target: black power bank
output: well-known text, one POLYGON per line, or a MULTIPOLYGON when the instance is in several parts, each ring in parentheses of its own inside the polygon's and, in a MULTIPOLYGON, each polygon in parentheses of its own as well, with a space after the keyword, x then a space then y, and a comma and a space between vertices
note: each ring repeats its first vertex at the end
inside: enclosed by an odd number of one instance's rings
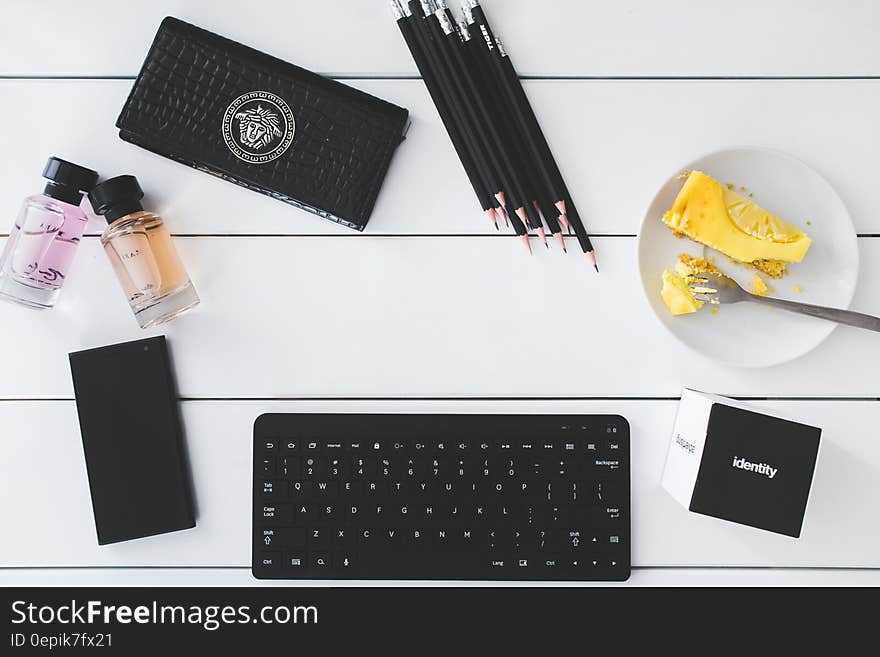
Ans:
POLYGON ((98 541, 102 545, 195 527, 195 521, 190 483, 184 451, 177 397, 165 337, 157 337, 69 354, 98 541))

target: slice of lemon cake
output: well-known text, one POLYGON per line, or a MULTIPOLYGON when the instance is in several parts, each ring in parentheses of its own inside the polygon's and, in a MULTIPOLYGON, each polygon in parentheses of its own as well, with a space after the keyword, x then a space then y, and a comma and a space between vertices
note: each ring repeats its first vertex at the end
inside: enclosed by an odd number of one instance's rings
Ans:
POLYGON ((795 227, 767 211, 751 200, 737 193, 701 172, 691 171, 672 207, 663 217, 663 222, 676 233, 720 252, 735 261, 750 265, 774 278, 782 277, 788 263, 802 262, 811 245, 811 239, 795 227))

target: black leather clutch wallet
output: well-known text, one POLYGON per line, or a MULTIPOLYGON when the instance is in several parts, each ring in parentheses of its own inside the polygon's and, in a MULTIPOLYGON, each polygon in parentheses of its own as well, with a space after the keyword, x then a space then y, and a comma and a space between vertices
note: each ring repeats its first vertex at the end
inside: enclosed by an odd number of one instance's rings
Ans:
POLYGON ((365 229, 396 148, 402 140, 409 122, 407 110, 169 16, 163 21, 117 123, 121 139, 358 230, 365 229))

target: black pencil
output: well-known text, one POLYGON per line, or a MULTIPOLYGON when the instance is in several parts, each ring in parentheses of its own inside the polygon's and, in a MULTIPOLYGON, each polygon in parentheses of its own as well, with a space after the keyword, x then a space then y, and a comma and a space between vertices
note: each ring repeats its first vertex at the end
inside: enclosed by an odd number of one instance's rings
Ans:
MULTIPOLYGON (((525 181, 530 185, 529 195, 538 215, 542 215, 550 231, 565 252, 565 243, 557 217, 558 213, 553 206, 551 190, 543 184, 538 173, 538 164, 534 160, 533 155, 523 143, 520 137, 521 128, 517 124, 510 103, 503 93, 493 55, 487 48, 482 35, 478 30, 469 11, 465 8, 465 22, 461 23, 460 29, 465 37, 468 54, 474 70, 474 74, 483 92, 484 97, 498 119, 505 137, 505 142, 512 147, 525 181), (471 33, 470 27, 476 28, 471 33)), ((546 235, 542 226, 535 226, 543 243, 547 246, 546 235)))
MULTIPOLYGON (((450 70, 445 59, 441 54, 441 50, 447 45, 438 25, 431 25, 424 16, 420 19, 416 13, 410 17, 415 33, 423 49, 428 55, 433 70, 442 87, 446 102, 451 110, 457 124, 468 144, 475 161, 484 179, 486 188, 490 191, 496 203, 503 187, 501 179, 494 162, 487 157, 485 145, 476 129, 471 125, 470 118, 465 111, 463 105, 464 100, 460 96, 454 81, 455 72, 450 70)), ((428 11, 427 3, 423 1, 422 6, 428 11)), ((420 4, 414 0, 409 6, 420 4)), ((498 205, 503 208, 503 202, 498 205)))
MULTIPOLYGON (((497 212, 509 223, 509 218, 502 202, 497 201, 499 196, 503 199, 503 185, 494 164, 487 155, 485 144, 463 107, 463 100, 459 96, 454 80, 455 72, 448 69, 446 59, 440 54, 447 44, 438 24, 435 31, 423 16, 421 8, 428 3, 420 3, 413 0, 409 5, 411 11, 408 18, 419 46, 428 56, 429 68, 437 81, 447 106, 451 111, 452 119, 460 131, 464 141, 473 159, 484 186, 496 207, 497 212), (414 8, 418 13, 411 13, 414 8)), ((516 230, 527 250, 531 252, 526 230, 516 230)), ((514 222, 514 229, 519 227, 514 222)))
MULTIPOLYGON (((538 190, 533 183, 535 178, 530 156, 526 149, 522 148, 517 135, 518 130, 506 105, 501 100, 494 72, 487 60, 485 48, 473 38, 466 24, 460 22, 459 29, 463 40, 462 45, 465 62, 489 111, 496 121, 497 127, 505 144, 509 148, 512 165, 521 172, 521 179, 526 186, 523 191, 527 200, 534 206, 539 197, 538 190)), ((539 207, 531 218, 530 227, 536 230, 543 244, 548 247, 545 231, 541 223, 539 207)), ((547 222, 552 232, 561 233, 558 224, 552 219, 547 222)))
POLYGON ((463 139, 444 98, 443 93, 427 59, 427 55, 420 46, 414 33, 412 25, 408 22, 407 13, 397 0, 391 0, 392 12, 405 41, 424 80, 427 88, 468 177, 484 213, 498 230, 497 218, 492 194, 486 190, 484 182, 477 169, 473 158, 463 139))
POLYGON ((459 39, 458 33, 441 9, 433 15, 445 35, 448 48, 440 50, 447 59, 447 65, 456 73, 455 82, 459 87, 459 91, 465 102, 465 106, 475 124, 486 137, 485 141, 490 159, 494 160, 501 175, 505 192, 513 198, 512 204, 516 213, 525 224, 534 223, 537 213, 525 192, 526 188, 522 183, 520 172, 513 166, 509 149, 498 130, 474 81, 465 64, 461 51, 453 40, 459 39))
POLYGON ((598 270, 593 246, 562 176, 545 136, 535 115, 518 75, 500 41, 493 32, 482 8, 476 0, 467 0, 466 11, 472 15, 486 42, 488 48, 493 49, 501 69, 498 74, 512 107, 535 158, 543 172, 545 183, 551 185, 555 198, 553 202, 560 214, 560 221, 568 220, 574 230, 580 244, 590 263, 598 270))

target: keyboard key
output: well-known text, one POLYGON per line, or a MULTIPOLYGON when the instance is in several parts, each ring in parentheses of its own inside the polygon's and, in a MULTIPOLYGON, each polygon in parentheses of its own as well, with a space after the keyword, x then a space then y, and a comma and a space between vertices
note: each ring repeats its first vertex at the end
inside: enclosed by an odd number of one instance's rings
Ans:
POLYGON ((295 439, 287 439, 283 441, 282 440, 281 449, 282 454, 287 455, 297 455, 301 450, 299 441, 295 439))
POLYGON ((345 527, 335 527, 332 531, 334 545, 341 546, 353 544, 356 540, 355 530, 349 529, 345 527))
POLYGON ((316 571, 324 571, 330 569, 332 563, 329 552, 318 551, 320 552, 313 552, 311 559, 311 567, 316 571))
POLYGON ((288 570, 301 571, 306 569, 306 560, 305 553, 297 551, 286 552, 284 558, 283 567, 288 570))
POLYGON ((331 531, 324 527, 317 527, 313 526, 307 531, 309 548, 322 548, 327 547, 330 543, 330 537, 331 531))
POLYGON ((290 479, 298 477, 300 474, 300 458, 293 456, 284 456, 280 458, 279 476, 285 479, 290 479))
POLYGON ((302 527, 294 527, 290 528, 280 528, 275 530, 276 538, 281 547, 290 548, 304 547, 306 542, 306 529, 302 527))
POLYGON ((319 467, 321 460, 319 457, 311 456, 304 459, 302 463, 301 473, 303 477, 315 479, 320 476, 319 467))
POLYGON ((311 498, 313 485, 311 481, 305 481, 297 480, 290 483, 290 493, 293 499, 298 500, 311 498))
POLYGON ((508 569, 512 566, 512 560, 510 557, 494 556, 488 560, 488 566, 491 572, 494 573, 508 569))
POLYGON ((275 547, 277 543, 279 543, 277 532, 278 530, 274 529, 266 528, 262 530, 260 542, 266 548, 275 547))
POLYGON ((263 480, 261 487, 261 491, 262 497, 266 500, 282 501, 287 499, 287 486, 285 481, 263 480))
POLYGON ((337 482, 333 481, 316 481, 314 484, 314 492, 316 496, 325 500, 338 498, 339 493, 339 486, 337 482))
POLYGON ((295 522, 298 524, 306 524, 315 519, 317 515, 315 506, 311 504, 305 504, 299 503, 294 506, 295 514, 295 522))
POLYGON ((274 571, 280 569, 280 553, 276 552, 268 552, 264 551, 259 553, 258 561, 259 567, 265 570, 274 571))
POLYGON ((262 466, 262 476, 275 476, 277 467, 277 462, 276 457, 272 456, 268 456, 263 458, 261 462, 262 466))
POLYGON ((282 526, 292 524, 295 516, 294 509, 292 504, 273 504, 269 505, 263 505, 261 516, 264 522, 271 524, 282 526))
POLYGON ((333 562, 338 569, 342 572, 343 576, 346 576, 354 573, 356 561, 354 554, 350 552, 346 552, 338 552, 334 557, 333 562))
POLYGON ((335 479, 343 476, 343 469, 344 467, 342 459, 334 456, 331 456, 326 463, 326 477, 335 479))

